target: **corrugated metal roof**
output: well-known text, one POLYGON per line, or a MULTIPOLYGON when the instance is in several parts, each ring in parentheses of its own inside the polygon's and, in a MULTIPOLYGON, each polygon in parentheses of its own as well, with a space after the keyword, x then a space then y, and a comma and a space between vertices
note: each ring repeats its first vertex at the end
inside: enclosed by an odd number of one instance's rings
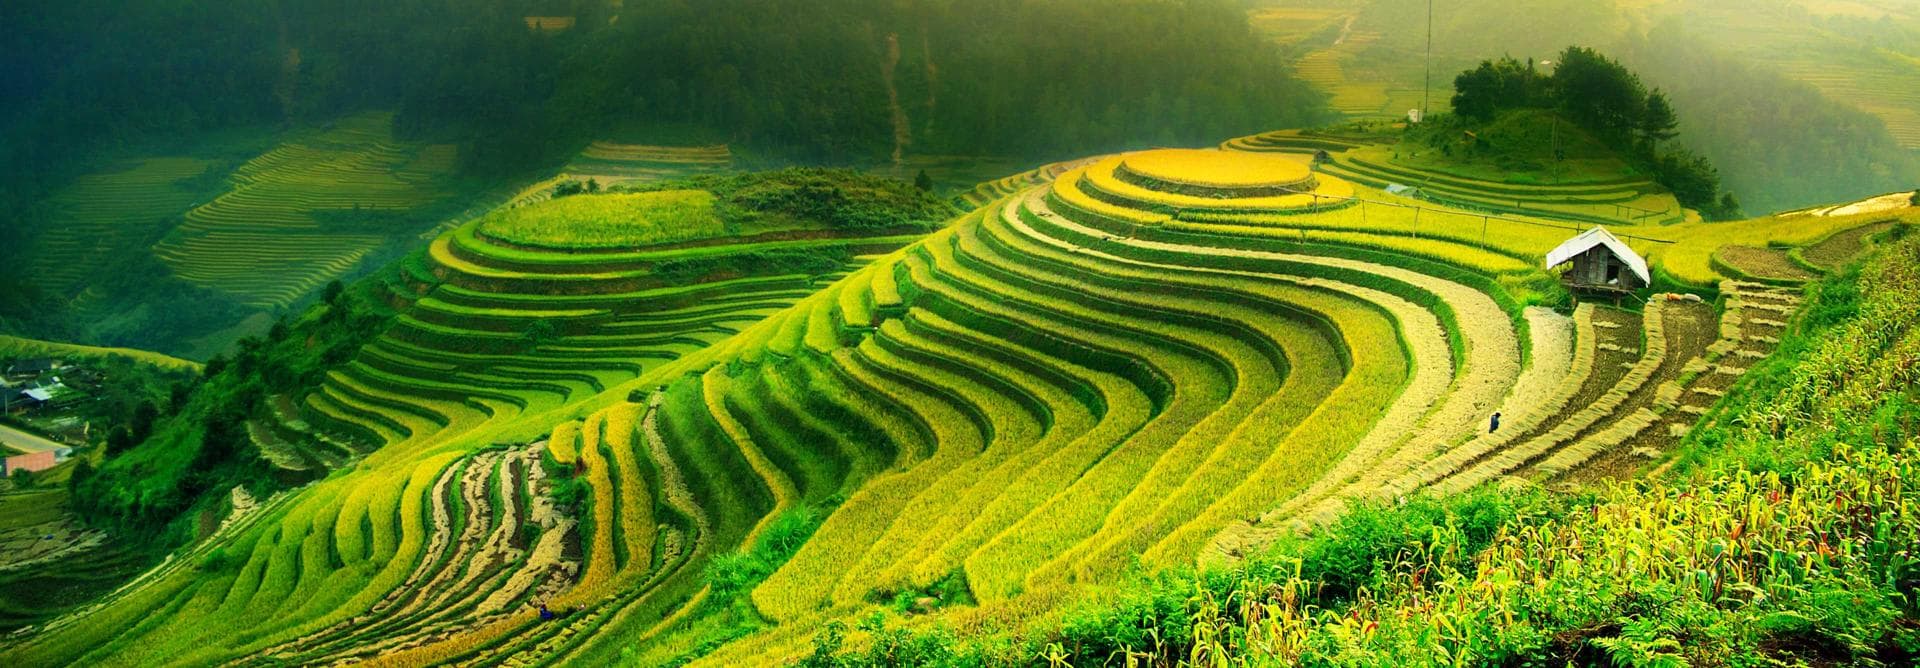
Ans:
POLYGON ((1602 227, 1597 226, 1570 239, 1554 249, 1547 254, 1545 266, 1551 268, 1567 263, 1579 255, 1597 246, 1604 246, 1612 253, 1623 261, 1646 284, 1651 285, 1652 282, 1646 261, 1623 242, 1602 227))

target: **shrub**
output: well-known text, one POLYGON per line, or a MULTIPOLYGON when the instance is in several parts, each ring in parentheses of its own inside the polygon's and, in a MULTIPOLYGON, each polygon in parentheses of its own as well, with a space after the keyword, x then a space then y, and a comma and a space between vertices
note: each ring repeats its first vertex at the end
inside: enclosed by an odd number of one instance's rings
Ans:
POLYGON ((576 466, 559 462, 552 457, 550 453, 544 453, 540 460, 550 485, 548 493, 558 508, 570 512, 583 508, 582 502, 591 497, 592 490, 585 479, 577 475, 578 470, 576 466))
POLYGON ((828 246, 804 250, 766 250, 715 256, 673 260, 659 264, 653 272, 664 281, 674 284, 688 283, 728 275, 769 275, 792 274, 823 275, 843 269, 852 256, 845 246, 828 246))
POLYGON ((709 600, 716 605, 724 605, 744 593, 750 591, 787 561, 813 533, 824 519, 824 514, 804 506, 798 506, 774 519, 763 531, 750 550, 715 557, 707 567, 705 578, 712 588, 709 600))
POLYGON ((960 213, 950 203, 910 183, 845 169, 791 168, 773 171, 743 174, 699 176, 688 180, 642 185, 635 189, 647 191, 695 188, 713 193, 719 199, 714 209, 731 231, 750 233, 765 230, 821 227, 836 230, 928 229, 960 213))

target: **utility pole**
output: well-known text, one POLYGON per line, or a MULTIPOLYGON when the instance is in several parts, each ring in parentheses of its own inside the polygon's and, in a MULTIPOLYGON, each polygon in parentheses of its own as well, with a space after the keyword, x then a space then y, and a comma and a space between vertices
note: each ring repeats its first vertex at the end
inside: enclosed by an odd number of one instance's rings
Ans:
POLYGON ((1428 0, 1427 41, 1425 61, 1425 73, 1423 79, 1423 99, 1420 114, 1420 119, 1422 123, 1426 122, 1429 112, 1431 85, 1431 54, 1433 39, 1433 0, 1428 0))

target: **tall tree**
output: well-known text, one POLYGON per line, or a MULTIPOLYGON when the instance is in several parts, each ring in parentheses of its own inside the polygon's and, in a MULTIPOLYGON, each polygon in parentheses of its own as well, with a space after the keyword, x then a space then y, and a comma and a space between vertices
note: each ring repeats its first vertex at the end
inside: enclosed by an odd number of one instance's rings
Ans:
POLYGON ((1630 140, 1635 129, 1639 127, 1646 108, 1646 93, 1637 76, 1622 66, 1590 48, 1573 46, 1562 52, 1552 80, 1556 96, 1563 108, 1581 124, 1607 138, 1618 141, 1630 140))
POLYGON ((1677 136, 1678 119, 1673 108, 1662 91, 1656 89, 1647 96, 1639 130, 1642 137, 1647 143, 1652 144, 1673 139, 1677 136))

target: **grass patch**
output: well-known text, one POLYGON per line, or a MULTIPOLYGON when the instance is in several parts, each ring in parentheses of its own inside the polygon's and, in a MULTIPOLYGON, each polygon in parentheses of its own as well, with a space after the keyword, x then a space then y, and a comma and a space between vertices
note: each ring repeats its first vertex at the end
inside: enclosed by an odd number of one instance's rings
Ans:
POLYGON ((510 244, 548 248, 624 248, 716 237, 726 232, 724 226, 714 212, 714 194, 699 190, 666 190, 653 192, 576 195, 496 212, 482 221, 479 232, 510 244))

